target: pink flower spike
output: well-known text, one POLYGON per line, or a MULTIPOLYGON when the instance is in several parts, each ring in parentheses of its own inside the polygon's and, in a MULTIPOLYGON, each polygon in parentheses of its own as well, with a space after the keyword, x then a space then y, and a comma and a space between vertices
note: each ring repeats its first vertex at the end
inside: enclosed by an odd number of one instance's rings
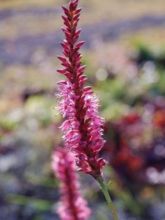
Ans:
POLYGON ((81 56, 80 49, 84 43, 83 41, 78 41, 81 30, 77 26, 79 20, 81 9, 78 8, 78 0, 71 0, 68 7, 63 7, 64 14, 62 17, 64 21, 64 28, 62 28, 65 38, 61 44, 63 49, 63 56, 58 57, 61 62, 63 69, 57 71, 62 75, 66 76, 66 80, 58 84, 59 95, 60 99, 59 108, 63 116, 65 122, 61 127, 63 134, 63 138, 65 143, 65 147, 73 152, 75 157, 76 164, 80 170, 91 175, 95 178, 101 177, 102 173, 102 169, 106 162, 101 158, 99 154, 104 144, 102 136, 103 121, 101 117, 99 117, 98 110, 98 100, 94 95, 92 90, 89 86, 85 86, 87 79, 84 73, 85 69, 81 62, 81 56))
POLYGON ((52 160, 52 168, 55 174, 59 180, 60 181, 60 185, 61 199, 58 209, 58 213, 60 217, 61 220, 88 220, 91 212, 87 205, 87 203, 82 197, 80 193, 80 186, 77 175, 76 174, 76 169, 74 161, 74 158, 71 152, 69 152, 65 149, 58 149, 58 150, 54 152, 52 160))

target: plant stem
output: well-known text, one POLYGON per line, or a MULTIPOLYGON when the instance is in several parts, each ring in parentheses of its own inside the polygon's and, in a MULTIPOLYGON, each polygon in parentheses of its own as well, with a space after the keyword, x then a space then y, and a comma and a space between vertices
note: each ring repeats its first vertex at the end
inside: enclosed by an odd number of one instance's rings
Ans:
POLYGON ((109 208, 110 208, 112 214, 113 220, 119 220, 117 213, 116 207, 114 205, 111 199, 110 194, 109 194, 107 185, 104 181, 102 177, 98 177, 100 178, 97 178, 97 180, 100 186, 102 193, 103 193, 109 208))

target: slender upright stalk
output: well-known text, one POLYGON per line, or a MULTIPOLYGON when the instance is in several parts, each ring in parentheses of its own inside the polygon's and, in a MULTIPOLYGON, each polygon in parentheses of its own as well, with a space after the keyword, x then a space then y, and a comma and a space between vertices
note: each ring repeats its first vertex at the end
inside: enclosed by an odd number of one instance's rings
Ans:
POLYGON ((58 83, 58 95, 60 99, 59 105, 59 109, 62 114, 64 121, 61 126, 65 147, 74 154, 74 159, 79 170, 94 177, 99 183, 108 205, 112 212, 113 220, 118 220, 117 213, 109 194, 107 187, 102 178, 102 169, 105 164, 105 160, 100 156, 100 152, 104 145, 105 141, 102 136, 103 134, 104 120, 99 115, 98 109, 99 105, 97 97, 93 94, 92 88, 86 85, 87 78, 85 74, 85 68, 82 64, 81 57, 81 52, 80 50, 84 42, 79 40, 79 38, 81 31, 78 27, 78 21, 79 23, 81 9, 78 7, 79 3, 79 0, 70 0, 68 5, 66 7, 62 7, 64 12, 62 18, 64 22, 64 26, 63 30, 65 38, 61 44, 63 49, 63 54, 57 58, 61 61, 62 69, 57 70, 59 73, 65 76, 65 80, 58 83))
POLYGON ((117 213, 117 211, 115 205, 113 203, 109 193, 108 190, 107 184, 105 183, 102 177, 98 177, 100 178, 97 178, 97 180, 100 186, 100 188, 105 198, 109 208, 110 209, 112 214, 113 220, 119 220, 117 213))

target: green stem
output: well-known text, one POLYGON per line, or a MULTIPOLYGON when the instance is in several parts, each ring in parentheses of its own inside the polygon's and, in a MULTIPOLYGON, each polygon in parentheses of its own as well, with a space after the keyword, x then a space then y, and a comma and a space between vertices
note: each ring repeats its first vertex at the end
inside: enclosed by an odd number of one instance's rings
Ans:
POLYGON ((110 208, 112 214, 113 220, 119 220, 117 213, 116 207, 114 205, 111 199, 110 194, 109 194, 107 185, 104 181, 102 177, 98 177, 100 178, 97 178, 97 180, 100 186, 102 193, 103 193, 109 208, 110 208))

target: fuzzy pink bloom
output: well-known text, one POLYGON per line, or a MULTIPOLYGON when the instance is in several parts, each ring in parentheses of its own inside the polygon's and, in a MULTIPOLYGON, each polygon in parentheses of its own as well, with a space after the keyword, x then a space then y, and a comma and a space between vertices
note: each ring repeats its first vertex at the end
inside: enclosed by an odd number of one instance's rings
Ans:
POLYGON ((78 41, 80 33, 80 31, 77 27, 79 19, 81 9, 78 8, 78 0, 71 0, 68 7, 63 7, 64 13, 65 15, 61 17, 63 18, 65 27, 62 29, 65 35, 65 38, 61 45, 62 45, 63 49, 63 56, 58 57, 61 62, 63 69, 57 71, 61 74, 66 76, 66 80, 58 83, 60 102, 59 104, 60 110, 65 120, 62 125, 61 128, 64 135, 63 136, 65 142, 65 146, 71 150, 75 155, 77 165, 80 170, 91 175, 96 178, 101 175, 101 170, 105 163, 103 159, 99 157, 99 153, 103 146, 104 142, 102 135, 103 120, 99 117, 98 112, 98 100, 94 95, 91 87, 84 86, 87 79, 84 73, 85 67, 81 63, 81 58, 80 49, 84 42, 82 41, 78 41))
POLYGON ((85 220, 89 219, 90 214, 90 210, 87 206, 87 202, 83 199, 80 193, 80 187, 77 175, 76 176, 75 165, 73 155, 70 151, 69 153, 66 149, 60 149, 53 153, 53 155, 52 166, 53 170, 60 181, 61 199, 61 201, 58 209, 58 213, 61 219, 64 220, 85 220))

